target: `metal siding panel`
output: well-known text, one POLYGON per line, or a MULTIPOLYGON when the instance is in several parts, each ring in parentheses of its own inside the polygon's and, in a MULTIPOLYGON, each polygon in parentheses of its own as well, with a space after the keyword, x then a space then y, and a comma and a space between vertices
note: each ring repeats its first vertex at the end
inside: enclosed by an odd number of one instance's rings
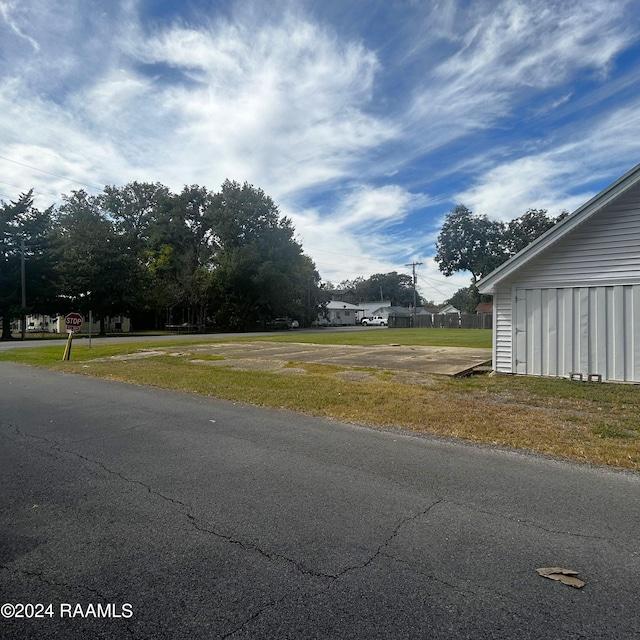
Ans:
POLYGON ((527 366, 527 373, 538 375, 542 375, 542 312, 541 289, 527 290, 527 353, 528 357, 527 366))
POLYGON ((517 289, 515 301, 516 312, 515 341, 514 361, 515 367, 515 372, 519 374, 523 374, 527 373, 527 362, 528 358, 527 349, 527 291, 523 289, 517 289))
POLYGON ((561 367, 562 375, 568 376, 573 370, 573 355, 574 351, 573 332, 573 293, 571 289, 561 289, 561 324, 559 331, 561 338, 560 352, 562 355, 562 365, 561 367))
POLYGON ((582 287, 578 291, 578 303, 579 339, 579 366, 578 370, 584 374, 588 374, 590 369, 589 350, 589 288, 582 287))
POLYGON ((629 306, 629 320, 630 334, 628 346, 629 350, 633 355, 632 360, 632 370, 631 375, 627 380, 640 383, 640 284, 632 287, 631 296, 631 300, 629 306))
POLYGON ((615 369, 616 365, 616 354, 615 349, 612 344, 613 338, 613 333, 615 329, 614 314, 614 287, 607 287, 606 290, 605 311, 607 328, 607 336, 608 344, 606 362, 606 379, 609 379, 609 377, 615 369))
POLYGON ((549 327, 548 322, 548 289, 543 289, 540 293, 540 343, 539 347, 540 353, 540 375, 547 375, 547 357, 549 349, 548 348, 548 331, 549 327))
POLYGON ((558 334, 557 289, 554 288, 547 291, 547 304, 546 323, 547 329, 546 336, 547 342, 545 375, 558 376, 558 334))
POLYGON ((581 356, 581 325, 580 302, 580 288, 572 288, 572 353, 571 372, 580 372, 581 370, 580 360, 581 356))
POLYGON ((624 301, 624 291, 623 287, 613 287, 613 331, 609 334, 612 342, 611 349, 613 352, 613 369, 608 373, 607 380, 615 380, 624 381, 625 377, 624 373, 626 354, 625 335, 626 313, 624 301))
POLYGON ((592 373, 599 373, 605 378, 607 374, 607 361, 608 343, 606 313, 606 287, 596 287, 591 293, 590 313, 592 324, 593 343, 591 363, 592 365, 592 373))

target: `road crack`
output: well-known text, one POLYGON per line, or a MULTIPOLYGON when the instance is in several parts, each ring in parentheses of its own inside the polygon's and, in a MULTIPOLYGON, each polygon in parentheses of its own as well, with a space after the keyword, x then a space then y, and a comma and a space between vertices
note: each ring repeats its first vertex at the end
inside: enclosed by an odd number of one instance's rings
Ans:
POLYGON ((82 584, 71 584, 67 582, 61 582, 55 581, 46 577, 43 572, 24 569, 11 568, 5 565, 0 565, 0 569, 8 571, 10 573, 32 578, 34 578, 49 586, 65 588, 71 590, 83 589, 100 598, 103 602, 110 601, 119 598, 119 593, 111 597, 107 597, 100 591, 82 584))
POLYGON ((463 503, 453 501, 448 499, 443 500, 448 504, 463 508, 473 512, 494 517, 528 527, 532 527, 546 533, 571 537, 579 539, 591 540, 605 542, 634 556, 638 555, 638 551, 606 536, 597 535, 557 529, 546 527, 541 523, 526 519, 519 518, 502 514, 498 512, 480 508, 463 503))

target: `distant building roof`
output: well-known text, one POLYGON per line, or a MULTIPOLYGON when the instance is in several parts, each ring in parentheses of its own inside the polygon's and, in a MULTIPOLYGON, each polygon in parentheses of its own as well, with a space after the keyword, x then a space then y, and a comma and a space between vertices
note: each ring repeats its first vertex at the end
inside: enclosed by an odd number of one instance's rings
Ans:
POLYGON ((388 308, 389 313, 398 316, 408 316, 412 315, 412 311, 410 308, 397 306, 392 306, 388 308))
POLYGON ((358 311, 362 309, 357 305, 346 302, 339 300, 332 300, 325 306, 329 310, 341 310, 345 309, 358 311))
POLYGON ((490 302, 482 302, 477 305, 476 309, 476 313, 493 313, 493 303, 492 301, 490 302))
POLYGON ((439 313, 442 314, 455 313, 459 314, 460 310, 450 304, 447 304, 439 310, 439 313))

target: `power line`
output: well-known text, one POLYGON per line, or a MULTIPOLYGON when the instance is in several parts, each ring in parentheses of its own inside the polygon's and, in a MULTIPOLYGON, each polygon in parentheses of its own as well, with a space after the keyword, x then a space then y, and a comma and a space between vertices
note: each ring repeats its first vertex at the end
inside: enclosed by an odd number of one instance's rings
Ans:
POLYGON ((14 187, 24 193, 25 193, 31 190, 35 194, 47 197, 56 199, 56 200, 60 198, 60 195, 54 195, 54 194, 41 191, 33 189, 25 188, 15 184, 1 180, 0 179, 0 184, 3 184, 14 187))
POLYGON ((417 276, 421 279, 431 288, 438 293, 446 298, 448 297, 447 294, 440 290, 432 284, 429 283, 426 278, 422 276, 417 276))
POLYGON ((66 177, 43 169, 0 155, 0 159, 28 168, 62 179, 66 181, 81 185, 101 192, 103 188, 66 177))

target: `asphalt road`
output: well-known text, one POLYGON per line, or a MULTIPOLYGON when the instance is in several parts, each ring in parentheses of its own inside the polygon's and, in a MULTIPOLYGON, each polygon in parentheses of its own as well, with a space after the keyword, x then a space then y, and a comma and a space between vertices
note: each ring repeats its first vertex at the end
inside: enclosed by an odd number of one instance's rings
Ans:
POLYGON ((640 475, 567 464, 533 456, 378 430, 185 395, 0 363, 0 604, 5 603, 0 621, 2 639, 187 638, 486 639, 640 639, 640 475), (558 566, 578 571, 587 585, 580 590, 538 576, 535 568, 558 566), (41 604, 42 608, 14 607, 17 603, 41 604))
MULTIPOLYGON (((92 344, 139 342, 171 342, 184 340, 189 341, 227 339, 234 339, 240 337, 251 337, 255 336, 266 337, 273 335, 287 334, 292 335, 318 332, 318 328, 309 328, 307 329, 298 329, 292 332, 282 331, 266 331, 226 333, 181 333, 154 335, 133 333, 125 334, 111 334, 107 337, 92 336, 92 344)), ((64 336, 59 335, 57 339, 32 337, 25 340, 16 339, 8 341, 0 341, 0 351, 12 349, 60 344, 63 352, 67 337, 66 333, 64 336)), ((319 331, 335 333, 359 331, 386 331, 387 327, 364 327, 359 326, 324 327, 319 331)), ((87 344, 89 340, 88 336, 84 334, 74 338, 74 344, 78 343, 87 344)))

